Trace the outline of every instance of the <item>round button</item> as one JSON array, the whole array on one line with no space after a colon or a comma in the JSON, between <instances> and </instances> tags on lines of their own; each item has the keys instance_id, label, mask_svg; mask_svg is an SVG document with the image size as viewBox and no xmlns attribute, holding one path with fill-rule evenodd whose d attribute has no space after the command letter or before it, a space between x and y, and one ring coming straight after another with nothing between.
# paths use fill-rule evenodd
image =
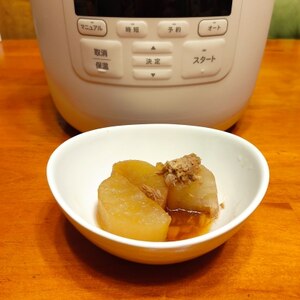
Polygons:
<instances>
[{"instance_id":1,"label":"round button","mask_svg":"<svg viewBox=\"0 0 300 300\"><path fill-rule=\"evenodd\" d=\"M128 37L141 38L146 36L148 32L148 30L147 23L143 21L120 21L118 22L117 23L117 32L120 37Z\"/></svg>"},{"instance_id":2,"label":"round button","mask_svg":"<svg viewBox=\"0 0 300 300\"><path fill-rule=\"evenodd\" d=\"M189 32L189 26L188 22L184 21L160 21L158 25L158 34L160 37L167 38L171 38L182 37L186 36Z\"/></svg>"}]
</instances>

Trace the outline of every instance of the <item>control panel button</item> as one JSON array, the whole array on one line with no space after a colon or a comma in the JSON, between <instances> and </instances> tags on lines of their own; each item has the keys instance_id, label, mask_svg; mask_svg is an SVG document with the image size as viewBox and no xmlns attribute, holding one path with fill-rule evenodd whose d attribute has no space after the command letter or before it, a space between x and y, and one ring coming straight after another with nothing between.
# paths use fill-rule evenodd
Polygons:
<instances>
[{"instance_id":1,"label":"control panel button","mask_svg":"<svg viewBox=\"0 0 300 300\"><path fill-rule=\"evenodd\" d=\"M200 36L214 36L223 35L226 33L228 25L228 23L226 19L215 19L213 20L202 20L199 25L198 32Z\"/></svg>"},{"instance_id":2,"label":"control panel button","mask_svg":"<svg viewBox=\"0 0 300 300\"><path fill-rule=\"evenodd\" d=\"M171 78L172 74L172 70L170 69L134 69L133 71L133 75L135 79L146 80L166 80Z\"/></svg>"},{"instance_id":3,"label":"control panel button","mask_svg":"<svg viewBox=\"0 0 300 300\"><path fill-rule=\"evenodd\" d=\"M142 21L118 21L117 24L117 32L120 37L124 37L141 38L146 36L148 32L148 28L146 22Z\"/></svg>"},{"instance_id":4,"label":"control panel button","mask_svg":"<svg viewBox=\"0 0 300 300\"><path fill-rule=\"evenodd\" d=\"M161 54L166 53L171 53L173 50L173 44L169 42L148 41L147 41L143 42L134 42L132 46L132 49L133 53L151 53L155 54L157 53Z\"/></svg>"},{"instance_id":5,"label":"control panel button","mask_svg":"<svg viewBox=\"0 0 300 300\"><path fill-rule=\"evenodd\" d=\"M80 40L84 69L87 73L94 76L115 78L119 78L123 76L123 65L122 46L119 41L106 40L90 39L84 38Z\"/></svg>"},{"instance_id":6,"label":"control panel button","mask_svg":"<svg viewBox=\"0 0 300 300\"><path fill-rule=\"evenodd\" d=\"M171 38L182 37L186 36L189 32L189 23L185 21L160 21L158 25L158 34L160 37L167 38Z\"/></svg>"},{"instance_id":7,"label":"control panel button","mask_svg":"<svg viewBox=\"0 0 300 300\"><path fill-rule=\"evenodd\" d=\"M189 41L185 42L183 46L182 76L182 77L186 79L190 78L205 77L212 76L216 74L221 70L223 49L225 45L225 39L212 39L214 40Z\"/></svg>"},{"instance_id":8,"label":"control panel button","mask_svg":"<svg viewBox=\"0 0 300 300\"><path fill-rule=\"evenodd\" d=\"M78 30L82 35L101 36L105 36L107 33L107 28L106 24L103 20L89 19L79 19L77 23L78 29Z\"/></svg>"},{"instance_id":9,"label":"control panel button","mask_svg":"<svg viewBox=\"0 0 300 300\"><path fill-rule=\"evenodd\" d=\"M154 67L167 66L171 66L172 64L172 56L133 56L132 61L133 66L137 66Z\"/></svg>"}]
</instances>

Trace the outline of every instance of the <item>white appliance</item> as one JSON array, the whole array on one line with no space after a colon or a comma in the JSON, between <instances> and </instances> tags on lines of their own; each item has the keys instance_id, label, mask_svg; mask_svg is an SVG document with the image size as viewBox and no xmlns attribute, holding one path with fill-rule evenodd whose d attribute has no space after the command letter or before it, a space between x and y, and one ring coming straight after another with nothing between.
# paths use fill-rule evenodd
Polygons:
<instances>
[{"instance_id":1,"label":"white appliance","mask_svg":"<svg viewBox=\"0 0 300 300\"><path fill-rule=\"evenodd\" d=\"M254 89L267 37L274 0L73 0L31 0L32 10L42 56L51 93L56 107L65 120L80 131L84 131L104 126L138 123L176 123L198 125L226 129L233 125L241 116Z\"/></svg>"}]
</instances>

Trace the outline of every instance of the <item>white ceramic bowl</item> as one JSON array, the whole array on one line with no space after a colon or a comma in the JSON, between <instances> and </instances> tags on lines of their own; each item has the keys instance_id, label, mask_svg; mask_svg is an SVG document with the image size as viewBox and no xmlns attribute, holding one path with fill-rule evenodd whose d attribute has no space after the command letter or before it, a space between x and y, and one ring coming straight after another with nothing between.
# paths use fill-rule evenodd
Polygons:
<instances>
[{"instance_id":1,"label":"white ceramic bowl","mask_svg":"<svg viewBox=\"0 0 300 300\"><path fill-rule=\"evenodd\" d=\"M65 215L76 228L87 238L101 248L112 254L131 261L152 264L166 264L179 262L191 259L208 252L222 244L232 236L259 205L266 192L269 181L269 170L266 160L257 148L245 140L230 133L207 128L182 125L158 124L132 125L103 128L83 133L71 138L58 147L50 157L47 167L47 176L49 185L54 196ZM140 241L121 237L102 230L97 223L96 214L98 185L110 175L113 163L128 159L138 159L147 161L151 163L163 162L194 152L201 157L203 164L215 174L218 191L219 202L223 202L225 207L212 227L210 232L204 235L186 240L171 242L152 242Z\"/></svg>"}]
</instances>

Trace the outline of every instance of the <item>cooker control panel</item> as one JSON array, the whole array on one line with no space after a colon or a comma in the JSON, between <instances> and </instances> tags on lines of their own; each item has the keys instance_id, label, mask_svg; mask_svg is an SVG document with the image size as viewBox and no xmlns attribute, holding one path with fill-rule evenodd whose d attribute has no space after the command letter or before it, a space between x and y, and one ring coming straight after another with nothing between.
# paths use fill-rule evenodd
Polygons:
<instances>
[{"instance_id":1,"label":"cooker control panel","mask_svg":"<svg viewBox=\"0 0 300 300\"><path fill-rule=\"evenodd\" d=\"M233 5L231 15L224 17L180 18L169 18L165 19L153 18L146 19L77 16L71 1L64 0L64 7L69 46L73 68L82 79L93 82L122 85L164 86L197 84L222 80L230 71L234 58L238 31L240 4Z\"/></svg>"}]
</instances>

